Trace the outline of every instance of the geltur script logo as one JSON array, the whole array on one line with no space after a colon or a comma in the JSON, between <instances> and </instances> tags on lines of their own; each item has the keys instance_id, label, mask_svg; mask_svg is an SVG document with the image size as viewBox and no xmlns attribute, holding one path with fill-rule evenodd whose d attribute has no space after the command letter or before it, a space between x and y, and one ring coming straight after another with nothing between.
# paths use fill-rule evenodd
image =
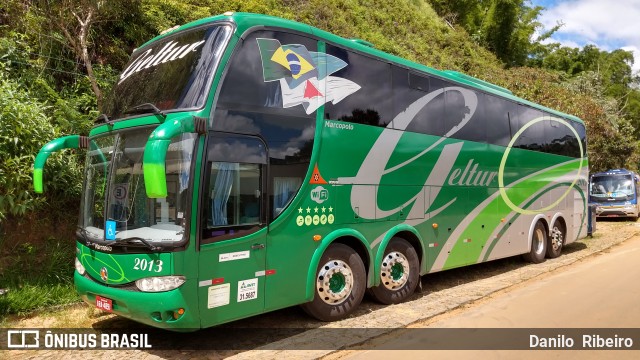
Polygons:
<instances>
[{"instance_id":1,"label":"geltur script logo","mask_svg":"<svg viewBox=\"0 0 640 360\"><path fill-rule=\"evenodd\" d=\"M424 192L420 191L413 197L394 209L383 210L379 208L376 195L377 187L361 184L379 184L383 176L405 167L436 147L466 125L477 109L478 101L476 94L472 91L461 87L454 86L436 90L418 99L397 115L393 120L394 128L385 128L368 153L355 177L344 177L337 179L340 184L353 184L351 195L351 205L359 207L359 216L366 219L391 216L411 204L423 203L425 207L412 206L408 218L422 218L424 214L416 214L429 209L437 196L440 189L445 182L462 148L463 142L454 143L444 146L424 185L433 186L435 191L429 199L424 199ZM388 163L404 132L396 130L405 130L420 111L439 95L449 91L458 92L464 97L464 103L468 110L459 123L451 128L446 134L420 153L400 164L387 168ZM448 205L452 204L453 200Z\"/></svg>"},{"instance_id":2,"label":"geltur script logo","mask_svg":"<svg viewBox=\"0 0 640 360\"><path fill-rule=\"evenodd\" d=\"M154 67L160 64L180 59L196 49L205 42L204 40L193 43L179 46L177 41L171 41L164 46L161 50L154 54L154 49L152 48L147 50L141 55L124 70L120 77L119 84L135 73L148 68Z\"/></svg>"}]
</instances>

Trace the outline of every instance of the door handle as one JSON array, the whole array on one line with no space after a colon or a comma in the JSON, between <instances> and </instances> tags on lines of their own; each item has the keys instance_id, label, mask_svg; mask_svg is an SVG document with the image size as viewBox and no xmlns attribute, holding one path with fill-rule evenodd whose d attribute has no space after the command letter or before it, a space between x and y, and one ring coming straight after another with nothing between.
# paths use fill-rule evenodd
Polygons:
<instances>
[{"instance_id":1,"label":"door handle","mask_svg":"<svg viewBox=\"0 0 640 360\"><path fill-rule=\"evenodd\" d=\"M265 245L261 243L256 243L258 244L253 244L251 247L251 249L261 249L265 248Z\"/></svg>"}]
</instances>

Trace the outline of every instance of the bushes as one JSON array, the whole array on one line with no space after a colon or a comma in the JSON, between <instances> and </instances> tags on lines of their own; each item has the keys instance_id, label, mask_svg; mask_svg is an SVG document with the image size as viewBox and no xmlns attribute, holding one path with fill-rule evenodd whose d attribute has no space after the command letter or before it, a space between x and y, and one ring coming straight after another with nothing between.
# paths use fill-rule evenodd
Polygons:
<instances>
[{"instance_id":1,"label":"bushes","mask_svg":"<svg viewBox=\"0 0 640 360\"><path fill-rule=\"evenodd\" d=\"M9 294L0 298L0 318L9 313L23 313L49 305L76 302L77 298L72 285L74 242L69 236L73 228L68 224L76 222L77 204L81 187L81 171L76 155L68 153L53 155L47 163L45 173L47 196L36 196L32 190L32 170L34 158L42 145L61 134L46 113L51 109L19 85L17 81L0 76L0 229L0 287L9 288ZM56 242L52 235L65 239Z\"/></svg>"},{"instance_id":2,"label":"bushes","mask_svg":"<svg viewBox=\"0 0 640 360\"><path fill-rule=\"evenodd\" d=\"M34 157L42 145L49 139L55 138L58 134L44 112L46 106L40 103L23 90L16 81L0 78L0 151L2 158L0 165L0 218L4 218L7 214L18 215L24 215L27 211L34 210L37 202L30 191L32 178L31 174Z\"/></svg>"},{"instance_id":3,"label":"bushes","mask_svg":"<svg viewBox=\"0 0 640 360\"><path fill-rule=\"evenodd\" d=\"M32 244L27 242L13 248L11 257L4 257L3 265L0 269L0 284L9 290L8 295L0 297L0 319L9 314L25 314L36 309L56 305L75 303L79 301L78 297L73 287L73 267L75 244L67 240L59 241L51 237L46 243L39 245Z\"/></svg>"}]
</instances>

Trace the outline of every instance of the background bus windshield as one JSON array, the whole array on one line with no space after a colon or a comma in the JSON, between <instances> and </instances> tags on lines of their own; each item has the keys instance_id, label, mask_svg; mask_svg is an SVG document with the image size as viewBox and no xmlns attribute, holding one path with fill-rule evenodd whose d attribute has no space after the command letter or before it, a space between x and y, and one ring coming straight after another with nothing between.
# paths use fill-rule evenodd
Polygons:
<instances>
[{"instance_id":1,"label":"background bus windshield","mask_svg":"<svg viewBox=\"0 0 640 360\"><path fill-rule=\"evenodd\" d=\"M625 200L634 196L634 183L631 175L605 175L603 176L594 176L592 179L590 191L590 195L595 198L620 198Z\"/></svg>"}]
</instances>

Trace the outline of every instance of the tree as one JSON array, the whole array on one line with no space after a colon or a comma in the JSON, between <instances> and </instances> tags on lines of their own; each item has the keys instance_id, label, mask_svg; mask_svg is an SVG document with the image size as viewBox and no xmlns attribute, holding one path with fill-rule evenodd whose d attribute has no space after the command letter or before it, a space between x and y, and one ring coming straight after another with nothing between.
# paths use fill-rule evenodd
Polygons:
<instances>
[{"instance_id":1,"label":"tree","mask_svg":"<svg viewBox=\"0 0 640 360\"><path fill-rule=\"evenodd\" d=\"M97 100L98 108L101 105L103 96L93 69L93 60L89 53L91 31L94 24L103 18L104 12L100 11L104 8L104 0L45 0L42 7L48 28L53 31L59 31L63 36L64 40L62 44L70 49L77 58L81 60L85 67L88 78Z\"/></svg>"},{"instance_id":2,"label":"tree","mask_svg":"<svg viewBox=\"0 0 640 360\"><path fill-rule=\"evenodd\" d=\"M541 12L545 8L539 6L531 7L528 0L429 0L435 10L449 22L461 25L477 42L491 51L508 66L522 66L534 61L547 52L550 45L541 44L563 25L561 23L533 38L537 31L543 27L537 20Z\"/></svg>"}]
</instances>

